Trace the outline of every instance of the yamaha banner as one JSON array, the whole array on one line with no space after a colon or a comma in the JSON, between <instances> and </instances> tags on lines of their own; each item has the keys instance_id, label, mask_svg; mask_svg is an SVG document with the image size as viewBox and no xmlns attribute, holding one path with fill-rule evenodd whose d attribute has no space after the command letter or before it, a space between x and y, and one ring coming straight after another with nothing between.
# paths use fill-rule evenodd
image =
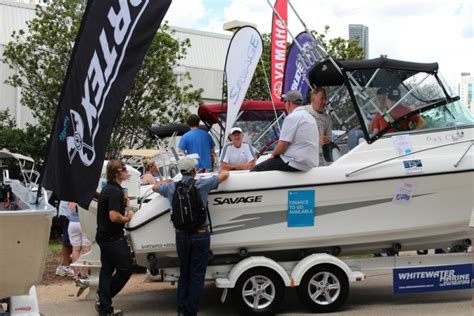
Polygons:
<instances>
[{"instance_id":1,"label":"yamaha banner","mask_svg":"<svg viewBox=\"0 0 474 316\"><path fill-rule=\"evenodd\" d=\"M263 50L263 45L260 33L254 28L250 26L244 26L237 31L233 36L229 45L225 65L225 71L227 82L227 96L228 102L226 122L226 129L225 138L235 122L241 106L255 71Z\"/></svg>"},{"instance_id":2,"label":"yamaha banner","mask_svg":"<svg viewBox=\"0 0 474 316\"><path fill-rule=\"evenodd\" d=\"M316 63L318 59L316 55L316 44L311 34L304 32L298 34L291 45L289 50L286 62L283 89L283 93L286 93L291 90L298 90L303 96L304 99L309 91L308 73Z\"/></svg>"},{"instance_id":3,"label":"yamaha banner","mask_svg":"<svg viewBox=\"0 0 474 316\"><path fill-rule=\"evenodd\" d=\"M282 91L285 63L286 59L287 37L287 31L285 25L288 25L287 18L287 0L276 0L274 7L283 21L281 21L275 13L273 13L271 37L271 81L270 85L271 89L271 97L273 101L279 101L281 97Z\"/></svg>"},{"instance_id":4,"label":"yamaha banner","mask_svg":"<svg viewBox=\"0 0 474 316\"><path fill-rule=\"evenodd\" d=\"M97 186L110 136L115 122L120 112L127 94L140 67L150 45L172 0L119 0L111 1L89 0L80 27L66 75L51 136L42 183L44 187L54 191L61 200L75 201L82 207L88 207Z\"/></svg>"}]
</instances>

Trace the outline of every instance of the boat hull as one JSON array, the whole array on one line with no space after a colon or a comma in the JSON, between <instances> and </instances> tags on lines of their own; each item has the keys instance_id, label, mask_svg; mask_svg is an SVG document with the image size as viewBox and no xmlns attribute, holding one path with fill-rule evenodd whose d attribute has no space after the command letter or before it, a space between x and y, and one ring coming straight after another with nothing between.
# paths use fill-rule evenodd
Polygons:
<instances>
[{"instance_id":1,"label":"boat hull","mask_svg":"<svg viewBox=\"0 0 474 316\"><path fill-rule=\"evenodd\" d=\"M38 284L42 280L49 241L49 238L53 215L53 211L0 211L0 272L0 298L28 294L32 285Z\"/></svg>"},{"instance_id":2,"label":"boat hull","mask_svg":"<svg viewBox=\"0 0 474 316\"><path fill-rule=\"evenodd\" d=\"M382 139L372 145L362 144L328 167L315 168L307 172L292 173L276 171L257 173L233 172L227 181L219 186L219 190L210 194L208 199L213 229L211 247L215 260L235 256L243 249L250 255L261 254L278 259L281 254L292 256L321 251L332 251L343 254L367 253L384 251L399 242L403 250L414 250L438 247L448 247L466 242L474 237L474 231L468 227L473 209L474 186L473 151L468 146L472 136L472 128L463 130L462 137L455 138L459 131L449 130L435 134L443 140L435 146L425 143L430 133L421 133L410 136L415 154L385 161L385 157L394 157L394 147L390 138ZM159 266L176 265L175 236L169 214L169 201L158 195L140 210L133 219L129 228L131 242L139 264L148 266L148 254L153 254ZM314 191L315 200L314 215L314 224L304 227L288 227L288 209L289 193L297 191ZM396 200L396 196L406 187L411 187L407 200ZM405 161L421 160L421 168L406 168Z\"/></svg>"},{"instance_id":3,"label":"boat hull","mask_svg":"<svg viewBox=\"0 0 474 316\"><path fill-rule=\"evenodd\" d=\"M342 254L349 254L382 251L396 242L401 244L403 250L413 250L454 245L465 239L474 238L474 231L468 227L472 209L472 199L460 199L459 196L473 196L472 181L474 173L469 172L389 179L340 184L331 184L311 186L300 186L287 189L231 193L220 193L211 195L209 201L236 200L240 197L261 197L260 202L241 205L228 205L210 208L213 230L211 246L214 255L235 255L244 247L249 254L267 252L269 256L277 255L278 251L293 249L308 251L321 249L330 250L334 247L339 247ZM173 227L168 212L137 229L130 231L132 243L138 261L146 260L142 254L154 253L158 258L163 257L172 258L176 257ZM316 206L314 212L314 226L302 227L288 227L288 198L289 191L314 190L316 197ZM408 203L395 203L393 199L398 187L407 180L418 188ZM170 208L167 200L159 196L147 206L157 210Z\"/></svg>"}]
</instances>

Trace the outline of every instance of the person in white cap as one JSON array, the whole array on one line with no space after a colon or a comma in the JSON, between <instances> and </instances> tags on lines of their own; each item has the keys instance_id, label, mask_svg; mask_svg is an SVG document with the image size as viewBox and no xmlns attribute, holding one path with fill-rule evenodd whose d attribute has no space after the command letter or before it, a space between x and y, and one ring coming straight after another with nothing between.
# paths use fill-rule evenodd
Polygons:
<instances>
[{"instance_id":1,"label":"person in white cap","mask_svg":"<svg viewBox=\"0 0 474 316\"><path fill-rule=\"evenodd\" d=\"M205 277L210 251L210 233L208 228L210 223L207 214L203 225L193 230L189 231L176 230L176 246L180 267L180 274L178 282L177 301L177 309L178 315L196 315L198 311L199 300L204 286ZM207 208L208 202L208 193L228 178L230 172L223 170L217 175L210 177L194 179L196 175L197 160L187 157L178 161L178 166L181 172L182 176L181 182L190 186L194 185L201 200L202 206ZM152 189L168 199L171 207L173 205L173 197L176 190L176 186L182 184L168 180L157 182Z\"/></svg>"},{"instance_id":2,"label":"person in white cap","mask_svg":"<svg viewBox=\"0 0 474 316\"><path fill-rule=\"evenodd\" d=\"M243 130L239 127L232 127L229 134L230 143L228 143L223 147L221 155L221 170L248 170L254 167L257 159L255 151L252 146L248 143L243 141L244 135Z\"/></svg>"},{"instance_id":3,"label":"person in white cap","mask_svg":"<svg viewBox=\"0 0 474 316\"><path fill-rule=\"evenodd\" d=\"M319 133L316 121L301 105L303 100L300 91L292 90L282 96L285 103L285 108L289 114L285 119L282 126L279 140L271 155L270 159L256 165L251 171L267 171L271 170L292 171L306 171L319 165Z\"/></svg>"}]
</instances>

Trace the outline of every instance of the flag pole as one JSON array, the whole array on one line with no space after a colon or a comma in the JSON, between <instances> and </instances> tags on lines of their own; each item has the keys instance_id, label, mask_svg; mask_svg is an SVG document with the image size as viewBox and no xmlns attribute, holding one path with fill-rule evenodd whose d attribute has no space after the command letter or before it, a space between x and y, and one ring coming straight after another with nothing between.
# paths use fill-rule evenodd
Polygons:
<instances>
[{"instance_id":1,"label":"flag pole","mask_svg":"<svg viewBox=\"0 0 474 316\"><path fill-rule=\"evenodd\" d=\"M276 109L275 103L273 99L273 96L269 82L268 77L265 70L265 65L263 59L263 57L261 57L260 60L263 70L267 87L270 93L270 97L272 104L273 109L276 120L277 125L279 130L281 131L281 128L278 119L278 115Z\"/></svg>"},{"instance_id":2,"label":"flag pole","mask_svg":"<svg viewBox=\"0 0 474 316\"><path fill-rule=\"evenodd\" d=\"M308 28L307 26L296 10L292 4L290 0L287 0L290 6L290 7L295 14L307 33L309 33L315 42L315 43L317 47L323 54L322 54L324 58L328 58L333 65L339 72L341 74L343 73L342 72L340 68L335 62L332 57L328 54L324 48L321 43Z\"/></svg>"}]
</instances>

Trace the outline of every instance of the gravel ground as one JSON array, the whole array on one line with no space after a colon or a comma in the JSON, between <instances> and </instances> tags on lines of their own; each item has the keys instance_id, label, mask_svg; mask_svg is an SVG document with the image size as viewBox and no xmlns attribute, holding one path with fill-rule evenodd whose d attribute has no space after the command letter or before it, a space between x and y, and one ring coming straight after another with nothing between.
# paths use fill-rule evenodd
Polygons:
<instances>
[{"instance_id":1,"label":"gravel ground","mask_svg":"<svg viewBox=\"0 0 474 316\"><path fill-rule=\"evenodd\" d=\"M61 277L55 274L56 269L60 261L61 249L49 249L46 259L45 269L42 280L40 285L44 285L57 284L70 281L72 279L64 277Z\"/></svg>"}]
</instances>

